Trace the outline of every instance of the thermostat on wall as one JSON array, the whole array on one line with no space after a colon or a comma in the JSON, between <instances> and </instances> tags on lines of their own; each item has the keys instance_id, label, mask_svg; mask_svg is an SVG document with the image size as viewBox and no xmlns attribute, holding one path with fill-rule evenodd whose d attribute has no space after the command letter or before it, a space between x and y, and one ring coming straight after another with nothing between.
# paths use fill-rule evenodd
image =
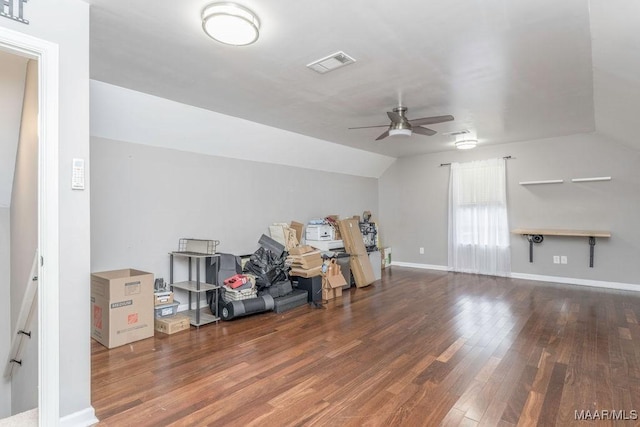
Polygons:
<instances>
[{"instance_id":1,"label":"thermostat on wall","mask_svg":"<svg viewBox=\"0 0 640 427\"><path fill-rule=\"evenodd\" d=\"M73 158L72 175L72 184L71 188L75 190L84 190L85 186L85 174L84 159Z\"/></svg>"}]
</instances>

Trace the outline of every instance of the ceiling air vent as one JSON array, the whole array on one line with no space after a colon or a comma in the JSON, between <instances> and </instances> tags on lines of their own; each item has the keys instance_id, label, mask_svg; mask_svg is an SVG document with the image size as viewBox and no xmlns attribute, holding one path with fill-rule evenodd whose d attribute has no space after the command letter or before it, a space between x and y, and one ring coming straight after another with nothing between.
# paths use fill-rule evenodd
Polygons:
<instances>
[{"instance_id":1,"label":"ceiling air vent","mask_svg":"<svg viewBox=\"0 0 640 427\"><path fill-rule=\"evenodd\" d=\"M343 52L340 51L323 58L313 62L307 65L307 67L319 73L323 74L341 67L354 63L355 59Z\"/></svg>"}]
</instances>

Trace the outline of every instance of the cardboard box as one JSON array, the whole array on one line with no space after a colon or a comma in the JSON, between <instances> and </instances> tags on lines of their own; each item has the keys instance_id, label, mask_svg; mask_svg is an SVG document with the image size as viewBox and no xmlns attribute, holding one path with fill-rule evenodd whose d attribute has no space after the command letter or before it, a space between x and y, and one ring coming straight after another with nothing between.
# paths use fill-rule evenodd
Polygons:
<instances>
[{"instance_id":1,"label":"cardboard box","mask_svg":"<svg viewBox=\"0 0 640 427\"><path fill-rule=\"evenodd\" d=\"M366 253L363 255L352 255L350 259L350 267L353 274L356 285L359 288L368 286L376 280L374 274L369 257Z\"/></svg>"},{"instance_id":2,"label":"cardboard box","mask_svg":"<svg viewBox=\"0 0 640 427\"><path fill-rule=\"evenodd\" d=\"M154 305L156 306L170 304L174 302L174 296L173 292L169 291L165 291L161 292L155 292L154 295Z\"/></svg>"},{"instance_id":3,"label":"cardboard box","mask_svg":"<svg viewBox=\"0 0 640 427\"><path fill-rule=\"evenodd\" d=\"M91 336L107 348L111 348L154 336L154 310L153 287L154 277L152 273L131 269L118 270L95 273L91 275L91 307L92 313Z\"/></svg>"},{"instance_id":4,"label":"cardboard box","mask_svg":"<svg viewBox=\"0 0 640 427\"><path fill-rule=\"evenodd\" d=\"M291 221L290 226L291 228L295 230L296 236L298 242L301 242L303 237L304 237L303 230L304 232L304 224L295 221Z\"/></svg>"},{"instance_id":5,"label":"cardboard box","mask_svg":"<svg viewBox=\"0 0 640 427\"><path fill-rule=\"evenodd\" d=\"M351 255L366 255L367 253L362 234L360 230L359 221L354 219L347 219L338 221L340 232L346 251Z\"/></svg>"},{"instance_id":6,"label":"cardboard box","mask_svg":"<svg viewBox=\"0 0 640 427\"><path fill-rule=\"evenodd\" d=\"M342 291L343 291L341 287L337 288L323 288L322 291L322 298L325 302L326 301L337 298L342 296Z\"/></svg>"},{"instance_id":7,"label":"cardboard box","mask_svg":"<svg viewBox=\"0 0 640 427\"><path fill-rule=\"evenodd\" d=\"M319 250L314 251L305 253L301 255L295 255L291 254L287 257L287 261L291 264L292 268L297 268L310 269L318 267L323 264L323 260L321 254Z\"/></svg>"},{"instance_id":8,"label":"cardboard box","mask_svg":"<svg viewBox=\"0 0 640 427\"><path fill-rule=\"evenodd\" d=\"M295 276L307 278L317 276L322 274L322 265L319 266L311 269L293 268L289 271L289 275L291 276Z\"/></svg>"},{"instance_id":9,"label":"cardboard box","mask_svg":"<svg viewBox=\"0 0 640 427\"><path fill-rule=\"evenodd\" d=\"M392 251L390 247L385 247L381 249L382 261L382 267L380 268L384 269L391 266L391 257Z\"/></svg>"},{"instance_id":10,"label":"cardboard box","mask_svg":"<svg viewBox=\"0 0 640 427\"><path fill-rule=\"evenodd\" d=\"M312 246L308 245L302 245L290 249L289 252L290 255L301 255L307 253L309 253L315 251L315 250Z\"/></svg>"},{"instance_id":11,"label":"cardboard box","mask_svg":"<svg viewBox=\"0 0 640 427\"><path fill-rule=\"evenodd\" d=\"M156 318L154 322L155 327L155 331L166 334L173 334L181 331L190 329L190 317L185 315L176 314L176 315L168 317L160 318Z\"/></svg>"}]
</instances>

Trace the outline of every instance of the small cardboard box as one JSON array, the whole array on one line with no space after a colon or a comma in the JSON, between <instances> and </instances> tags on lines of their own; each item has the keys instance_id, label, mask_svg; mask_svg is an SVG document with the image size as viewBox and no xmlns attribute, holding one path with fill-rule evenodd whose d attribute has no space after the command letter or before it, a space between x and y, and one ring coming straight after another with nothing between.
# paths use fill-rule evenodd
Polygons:
<instances>
[{"instance_id":1,"label":"small cardboard box","mask_svg":"<svg viewBox=\"0 0 640 427\"><path fill-rule=\"evenodd\" d=\"M91 334L94 339L108 348L112 348L153 336L154 321L153 285L154 277L152 273L131 269L124 269L91 274L91 305L92 315Z\"/></svg>"},{"instance_id":2,"label":"small cardboard box","mask_svg":"<svg viewBox=\"0 0 640 427\"><path fill-rule=\"evenodd\" d=\"M154 295L154 305L156 306L170 304L174 302L174 293L171 291L164 291L162 292L155 292Z\"/></svg>"},{"instance_id":3,"label":"small cardboard box","mask_svg":"<svg viewBox=\"0 0 640 427\"><path fill-rule=\"evenodd\" d=\"M381 249L382 261L382 269L384 269L390 266L391 265L391 261L392 251L390 247L385 247Z\"/></svg>"},{"instance_id":4,"label":"small cardboard box","mask_svg":"<svg viewBox=\"0 0 640 427\"><path fill-rule=\"evenodd\" d=\"M155 318L155 331L166 334L173 334L181 331L190 329L190 317L185 315L178 314L169 317L159 318Z\"/></svg>"},{"instance_id":5,"label":"small cardboard box","mask_svg":"<svg viewBox=\"0 0 640 427\"><path fill-rule=\"evenodd\" d=\"M322 291L322 298L325 302L326 301L337 298L342 296L342 291L343 291L341 287L337 288L323 288Z\"/></svg>"}]
</instances>

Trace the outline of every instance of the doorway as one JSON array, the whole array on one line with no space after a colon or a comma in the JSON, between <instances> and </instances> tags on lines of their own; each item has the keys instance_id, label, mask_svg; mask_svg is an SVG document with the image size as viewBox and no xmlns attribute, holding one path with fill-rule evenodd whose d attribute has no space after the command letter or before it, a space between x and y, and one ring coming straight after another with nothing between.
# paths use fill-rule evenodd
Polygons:
<instances>
[{"instance_id":1,"label":"doorway","mask_svg":"<svg viewBox=\"0 0 640 427\"><path fill-rule=\"evenodd\" d=\"M37 261L38 290L37 327L38 332L37 343L38 386L37 395L39 425L46 425L59 422L59 291L58 184L58 60L58 45L15 31L0 27L0 51L33 60L37 66L37 177L35 186L37 193L37 246L39 254Z\"/></svg>"}]
</instances>

